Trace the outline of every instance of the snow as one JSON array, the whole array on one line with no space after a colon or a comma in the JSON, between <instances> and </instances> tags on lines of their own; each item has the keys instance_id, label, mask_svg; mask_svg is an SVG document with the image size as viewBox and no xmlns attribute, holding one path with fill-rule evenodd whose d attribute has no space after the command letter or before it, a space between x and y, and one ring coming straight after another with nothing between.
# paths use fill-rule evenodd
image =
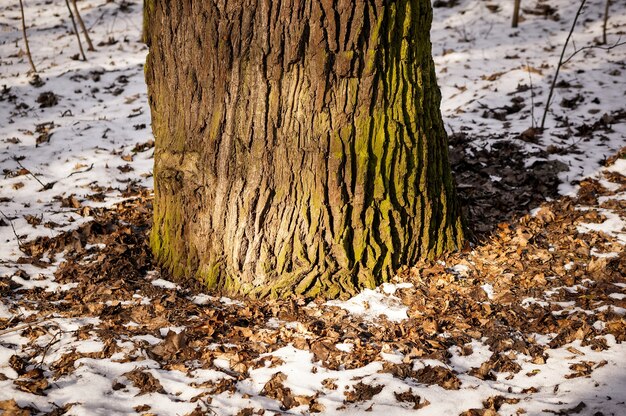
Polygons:
<instances>
[{"instance_id":1,"label":"snow","mask_svg":"<svg viewBox=\"0 0 626 416\"><path fill-rule=\"evenodd\" d=\"M494 298L494 289L492 285L488 283L486 283L480 287L484 290L490 300Z\"/></svg>"},{"instance_id":2,"label":"snow","mask_svg":"<svg viewBox=\"0 0 626 416\"><path fill-rule=\"evenodd\" d=\"M615 172L620 174L624 176L626 176L626 159L617 159L614 164L608 167L606 170L610 172Z\"/></svg>"},{"instance_id":3,"label":"snow","mask_svg":"<svg viewBox=\"0 0 626 416\"><path fill-rule=\"evenodd\" d=\"M464 264L458 264L454 266L453 265L452 270L453 272L461 276L467 276L469 270L469 266Z\"/></svg>"},{"instance_id":4,"label":"snow","mask_svg":"<svg viewBox=\"0 0 626 416\"><path fill-rule=\"evenodd\" d=\"M170 331L175 333L178 334L185 330L187 328L183 327L173 327L169 326L171 327L167 327L161 328L159 329L160 335L163 337L167 336L167 335Z\"/></svg>"},{"instance_id":5,"label":"snow","mask_svg":"<svg viewBox=\"0 0 626 416\"><path fill-rule=\"evenodd\" d=\"M558 409L561 403L570 403L572 408L582 400L587 406L585 414L594 414L596 410L606 414L622 415L624 403L626 399L626 383L623 378L623 373L618 364L623 358L626 353L626 347L623 343L618 345L610 335L607 339L610 350L598 352L589 347L583 347L578 340L572 343L569 347L580 351L583 355L574 357L568 348L562 348L548 350L549 357L545 365L540 366L524 361L523 357L518 357L517 362L522 366L522 370L511 379L506 381L506 385L513 386L513 391L539 385L543 386L535 399L525 401L525 408L528 414L543 414L547 409L551 410ZM564 379L564 376L572 372L569 367L573 364L583 360L598 363L605 359L608 364L595 370L590 377L581 377L569 379L567 384L555 382ZM501 410L503 414L514 413L517 405L504 405ZM608 401L605 401L596 391L601 391L612 398ZM527 377L526 373L535 370L540 370L534 377Z\"/></svg>"},{"instance_id":6,"label":"snow","mask_svg":"<svg viewBox=\"0 0 626 416\"><path fill-rule=\"evenodd\" d=\"M539 122L543 113L550 83L554 74L559 54L580 3L559 1L549 3L558 9L559 21L523 14L526 19L517 30L509 28L513 2L495 2L462 1L458 8L436 8L431 36L442 96L442 110L449 131L481 134L486 131L503 132L510 137L516 136ZM563 162L570 169L559 174L561 181L559 191L564 195L573 195L577 190L577 179L598 174L600 162L625 144L626 128L623 123L612 124L613 132L584 138L569 134L570 126L582 123L592 124L609 111L623 108L625 84L625 49L622 45L609 51L590 49L578 54L560 70L559 79L577 87L555 89L546 123L547 130L536 144L515 140L532 153L540 148L547 149L550 145L575 149L579 155L568 153L561 155L553 153L549 158ZM577 48L593 44L601 36L604 0L588 1L565 55L567 58ZM502 120L480 117L486 108L495 109L510 105L512 96L524 98L525 109ZM622 9L613 1L607 34L609 46L620 41L619 31L626 20ZM583 97L575 111L561 106L562 99L578 95ZM488 147L494 140L477 138L472 142L476 148ZM488 9L496 4L499 12L493 13ZM529 164L539 159L529 158ZM522 9L533 5L522 5Z\"/></svg>"},{"instance_id":7,"label":"snow","mask_svg":"<svg viewBox=\"0 0 626 416\"><path fill-rule=\"evenodd\" d=\"M138 335L140 336L135 336L131 339L133 340L140 341L144 341L150 344L150 345L154 345L159 344L162 340L162 338L159 338L152 335Z\"/></svg>"},{"instance_id":8,"label":"snow","mask_svg":"<svg viewBox=\"0 0 626 416\"><path fill-rule=\"evenodd\" d=\"M231 299L223 296L219 299L221 303L222 303L225 305L233 305L243 307L246 305L243 302L236 300Z\"/></svg>"},{"instance_id":9,"label":"snow","mask_svg":"<svg viewBox=\"0 0 626 416\"><path fill-rule=\"evenodd\" d=\"M177 289L178 286L174 283L170 281L168 281L164 279L156 279L151 282L153 286L160 287L167 289Z\"/></svg>"},{"instance_id":10,"label":"snow","mask_svg":"<svg viewBox=\"0 0 626 416\"><path fill-rule=\"evenodd\" d=\"M605 305L595 309L595 311L604 312L605 312L609 310L614 313L618 315L626 315L626 308L615 306L614 306Z\"/></svg>"},{"instance_id":11,"label":"snow","mask_svg":"<svg viewBox=\"0 0 626 416\"><path fill-rule=\"evenodd\" d=\"M347 353L351 352L354 348L354 344L350 343L337 343L339 344L335 344L335 348L343 352L347 352Z\"/></svg>"},{"instance_id":12,"label":"snow","mask_svg":"<svg viewBox=\"0 0 626 416\"><path fill-rule=\"evenodd\" d=\"M386 294L391 295L395 294L399 289L404 289L413 287L413 283L404 282L402 283L395 284L389 283L383 283L381 286L382 291Z\"/></svg>"},{"instance_id":13,"label":"snow","mask_svg":"<svg viewBox=\"0 0 626 416\"><path fill-rule=\"evenodd\" d=\"M123 380L122 375L137 368L153 368L157 366L154 361L146 360L140 364L131 362L127 363L122 363L105 360L82 359L77 362L77 370L70 376L61 377L57 382L61 388L55 390L48 396L47 400L53 403L67 403L69 399L79 398L79 403L72 407L71 413L75 415L97 415L130 414L135 413L134 407L148 403L155 414L182 414L192 412L196 405L188 401L191 397L185 397L181 400L177 399L175 393L170 396L154 393L143 395L138 395L139 391L135 386L116 391L111 391L111 380ZM185 389L186 395L193 394L194 389L188 386L184 377L179 375L179 381L174 378L177 372L173 371L167 379L159 372L151 371L163 385L175 389L185 382Z\"/></svg>"},{"instance_id":14,"label":"snow","mask_svg":"<svg viewBox=\"0 0 626 416\"><path fill-rule=\"evenodd\" d=\"M468 344L472 350L472 354L465 356L461 355L461 349L457 346L452 347L448 350L452 355L451 362L451 366L456 370L460 372L466 372L473 368L478 368L491 357L492 353L487 346L476 340L474 340Z\"/></svg>"},{"instance_id":15,"label":"snow","mask_svg":"<svg viewBox=\"0 0 626 416\"><path fill-rule=\"evenodd\" d=\"M608 209L600 209L597 211L607 219L603 222L598 224L590 223L581 223L578 227L578 233L587 233L591 231L596 232L602 232L616 237L621 244L626 245L626 222L619 215Z\"/></svg>"},{"instance_id":16,"label":"snow","mask_svg":"<svg viewBox=\"0 0 626 416\"><path fill-rule=\"evenodd\" d=\"M388 293L394 293L398 288L394 285L387 283L375 290L367 289L346 301L334 300L325 303L329 306L334 306L345 309L352 314L373 321L377 320L381 315L385 316L388 320L397 322L408 318L407 309L397 297Z\"/></svg>"},{"instance_id":17,"label":"snow","mask_svg":"<svg viewBox=\"0 0 626 416\"><path fill-rule=\"evenodd\" d=\"M13 315L10 311L9 306L2 303L0 303L0 318L3 319L9 319L14 316Z\"/></svg>"},{"instance_id":18,"label":"snow","mask_svg":"<svg viewBox=\"0 0 626 416\"><path fill-rule=\"evenodd\" d=\"M279 371L287 375L285 385L293 390L295 394L309 395L320 389L322 380L331 378L339 388L320 398L320 403L325 404L328 415L361 415L362 409L373 405L374 414L391 413L395 415L415 414L413 409L399 407L392 393L406 391L410 388L417 394L432 403L416 413L424 415L458 414L470 407L482 408L481 403L485 397L494 396L510 389L514 396L521 399L528 414L541 414L546 409L559 409L559 403L573 403L572 407L582 400L592 409L620 414L626 394L625 383L617 363L626 351L626 346L610 341L611 353L595 352L589 347L582 347L578 341L571 345L584 354L584 359L598 362L606 358L614 365L607 365L595 371L590 378L573 378L566 386L554 384L572 371L568 367L580 361L581 357L575 357L565 348L550 350L550 357L546 365L539 366L528 362L527 357L518 356L516 362L522 366L522 370L510 380L499 380L480 384L478 379L462 376L462 386L460 390L445 390L438 386L411 385L380 372L380 363L372 363L359 369L334 371L318 367L316 372L312 373L312 354L289 346L275 351L271 355L281 358L284 364L271 368L262 368L252 371L252 381L242 382L239 391L253 396L258 395L265 383ZM345 386L355 385L355 379L368 384L383 384L384 388L374 401L365 403L363 408L349 408L340 412L331 410L343 403ZM452 366L462 369L477 367L492 355L480 342L475 341L470 344L474 351L469 357L461 357L453 350ZM603 399L589 392L595 391L596 382L608 388L607 392L613 396L606 408ZM543 386L537 400L528 400L522 389L538 385ZM519 406L515 405L504 405L499 414L514 414ZM436 365L441 363L430 360L423 360L423 365ZM534 377L527 377L534 370L540 370ZM308 374L306 379L301 379L300 374ZM276 409L272 403L268 409Z\"/></svg>"},{"instance_id":19,"label":"snow","mask_svg":"<svg viewBox=\"0 0 626 416\"><path fill-rule=\"evenodd\" d=\"M77 3L96 43L103 41L85 62L69 58L78 51L69 27L64 1L24 1L31 51L45 86L31 87L22 45L18 3L9 1L0 13L0 84L10 88L22 110L7 99L0 100L0 166L6 170L0 180L0 219L10 224L0 227L0 275L26 289L40 288L50 293L71 292L76 283L56 283L54 272L65 258L57 256L46 269L18 262L21 242L72 230L92 219L87 209L81 214L59 202L73 194L82 207L112 206L124 200L122 193L130 184L152 188L152 150L133 152L133 148L152 139L143 69L147 48L138 41L142 18L140 1L119 2L86 0ZM626 144L626 123L611 123L613 129L585 137L575 135L571 126L592 125L613 111L623 109L626 86L626 48L588 49L562 68L559 78L574 87L556 89L545 131L534 144L516 138L540 119L560 50L579 3L557 0L549 3L559 9L559 22L525 13L519 29L509 28L513 2L494 2L500 10L491 13L488 2L462 0L457 8L435 8L432 36L433 50L441 90L443 118L449 133L464 131L473 137L474 150L495 144L494 132L513 140L528 152L527 166L546 159L535 154L552 146L575 151L549 153L548 160L560 161L569 168L559 173L561 195L574 195L582 178L593 177L610 191L618 192L621 186L604 178L603 171L626 175L626 159L619 159L606 169L599 164ZM210 413L231 416L246 406L266 410L268 414L283 414L278 402L260 394L266 382L279 371L287 375L286 385L296 394L311 395L324 390L319 400L328 415L360 415L371 406L372 415L432 415L457 414L470 408L481 408L484 399L506 393L521 400L518 404L504 404L498 413L511 416L521 409L528 415L555 413L584 401L584 414L623 415L626 401L626 345L606 335L608 349L603 351L575 342L549 351L546 365L537 365L521 354L514 359L523 369L509 379L506 373L489 382L461 373L462 388L451 391L382 373L383 361L399 363L407 358L390 348L376 360L360 368L331 370L314 361L313 353L290 346L262 355L259 362L273 356L282 359L282 364L251 369L249 379L235 380L236 391L211 395ZM86 354L98 353L106 347L94 329L79 339L74 335L82 329L102 324L100 318L51 318L33 323L45 333L30 339L17 330L0 330L0 401L14 399L22 406L33 405L45 412L73 402L69 415L103 415L134 414L136 406L148 404L150 413L165 415L189 414L199 403L190 400L205 390L201 383L231 379L229 359L215 358L212 369L167 370L139 352L134 361L124 362L135 350L135 341L157 346L170 331L181 333L186 327L162 327L147 335L118 338L119 351L110 358L79 358L74 365L75 371L58 378L43 397L17 389L13 382L19 375L9 364L10 357L50 346L40 365L47 367L71 351ZM355 317L379 324L381 315L393 323L408 320L408 310L397 295L413 285L406 283L388 283L344 301L331 301L321 306L343 308ZM486 362L493 354L484 340L473 340L467 345L450 347L450 368L463 373ZM577 47L593 44L600 35L604 0L590 0L573 36ZM626 246L626 223L616 210L601 208L602 224L579 223L578 233L605 233ZM123 375L140 367L160 381L166 393L141 394ZM385 386L373 400L358 404L346 404L344 393L359 381ZM626 28L626 5L613 1L609 24L609 44L615 43ZM545 297L528 297L520 305L527 308L535 304L559 307L554 313L593 312L575 307L575 302L554 302ZM510 105L512 96L525 98L525 108L503 120L481 116L484 111ZM9 298L0 298L0 321L37 314L36 309L14 308ZM398 402L393 394L410 390L431 403L418 411ZM583 360L606 364L585 377L567 378L571 365ZM193 303L245 307L242 301L199 294L192 297ZM60 100L54 107L40 108L36 100L45 91L52 91ZM181 289L152 271L146 277L156 288ZM53 123L48 142L37 144L37 125ZM299 323L270 319L266 326L299 330ZM558 103L579 93L584 100L573 110ZM444 364L438 360L414 359L414 368ZM610 259L619 255L618 251L602 252L591 246L593 256ZM335 343L335 349L347 354L354 350L353 342ZM626 192L598 199L600 203L625 200ZM459 263L450 269L459 276L467 275L469 266ZM487 283L481 286L491 300L494 296L494 285ZM334 378L337 390L327 390L321 382ZM611 293L607 296L623 305L624 293ZM537 335L535 339L547 345L555 336ZM26 216L41 218L41 226L30 225ZM562 288L569 292L584 293L581 285ZM124 381L127 387L113 391L112 382ZM626 309L616 305L609 309L624 316ZM534 386L540 390L531 396L521 391ZM601 332L607 324L597 320L593 327ZM308 411L305 406L292 409L290 415ZM140 305L148 305L154 300L141 296ZM102 192L102 202L87 197ZM23 166L32 173L15 176ZM213 348L230 348L232 344L214 344ZM569 271L577 264L573 261L563 267ZM44 191L40 182L55 185ZM463 355L464 347L471 347L471 354ZM18 269L28 274L29 279L17 274ZM584 355L572 355L571 346ZM57 223L57 227L47 228L44 223ZM491 175L495 182L504 178ZM607 311L606 305L594 310Z\"/></svg>"},{"instance_id":20,"label":"snow","mask_svg":"<svg viewBox=\"0 0 626 416\"><path fill-rule=\"evenodd\" d=\"M205 305L212 301L216 300L215 299L214 297L204 294L198 294L200 295L195 295L191 297L192 302L198 305Z\"/></svg>"},{"instance_id":21,"label":"snow","mask_svg":"<svg viewBox=\"0 0 626 416\"><path fill-rule=\"evenodd\" d=\"M542 306L548 306L549 304L548 302L542 301L535 298L526 298L522 300L521 304L523 307L527 307L533 304L538 304Z\"/></svg>"},{"instance_id":22,"label":"snow","mask_svg":"<svg viewBox=\"0 0 626 416\"><path fill-rule=\"evenodd\" d=\"M615 252L610 252L604 253L598 252L596 248L594 246L591 250L591 254L599 258L615 258L619 256L619 253Z\"/></svg>"},{"instance_id":23,"label":"snow","mask_svg":"<svg viewBox=\"0 0 626 416\"><path fill-rule=\"evenodd\" d=\"M16 58L22 44L17 3L3 9L0 19L3 29L0 40L0 54L3 58L0 83L7 85L28 108L17 113L9 100L0 101L0 113L6 122L0 123L0 164L2 168L13 171L23 166L34 174L3 178L0 192L11 200L2 204L2 212L9 217L15 217L12 222L17 234L28 240L43 235L49 236L88 221L89 217L80 217L67 208L61 207L54 198L59 195L65 197L74 194L83 205L96 206L101 204L83 200L95 183L107 190L104 205L120 202L121 191L132 180L147 186L153 185L149 174L152 169L150 152L138 153L133 159L131 172L124 173L117 168L129 164L120 157L130 153L134 146L151 138L148 128L136 129L132 126L149 126L149 115L142 69L147 50L137 39L141 22L139 4L131 4L131 13L127 16L113 3L91 1L78 3L95 42L113 39L119 42L114 45L97 47L97 52L88 53L88 62L68 58L77 51L76 38L65 32L67 10L63 1L44 7L33 1L26 1L25 12L29 24L28 33L33 58L45 85L39 88L30 87L25 57ZM0 245L0 259L20 256L17 241L10 232ZM49 142L36 145L36 124L54 123ZM38 95L49 90L59 97L57 106L42 109L36 102ZM41 216L44 222L55 222L63 226L54 229L33 227L25 221L24 215ZM45 184L54 183L52 189L42 190L39 181ZM24 157L19 163L14 159Z\"/></svg>"}]
</instances>

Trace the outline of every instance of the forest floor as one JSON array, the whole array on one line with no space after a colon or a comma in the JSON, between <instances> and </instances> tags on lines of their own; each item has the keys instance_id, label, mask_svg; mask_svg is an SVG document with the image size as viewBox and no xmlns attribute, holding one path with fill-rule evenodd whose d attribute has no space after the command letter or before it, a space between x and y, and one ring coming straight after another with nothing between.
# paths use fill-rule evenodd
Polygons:
<instances>
[{"instance_id":1,"label":"forest floor","mask_svg":"<svg viewBox=\"0 0 626 416\"><path fill-rule=\"evenodd\" d=\"M192 282L173 282L153 265L146 239L151 222L152 156L153 142L142 67L148 50L140 43L141 5L139 1L84 0L78 4L96 46L82 62L64 1L25 1L30 45L40 77L29 74L21 36L19 2L0 9L0 277L0 413L11 415L47 414L270 415L276 414L383 415L624 415L626 410L626 44L607 49L587 48L601 41L604 0L587 1L566 56L583 47L561 71L544 132L533 129L541 117L560 51L579 4L566 0L524 2L519 29L509 28L513 2L435 1L432 41L443 98L442 109L450 136L451 158L471 233L468 249L431 262L406 266L393 281L345 301L255 301L210 296ZM626 3L613 2L607 28L609 47L626 40Z\"/></svg>"}]
</instances>

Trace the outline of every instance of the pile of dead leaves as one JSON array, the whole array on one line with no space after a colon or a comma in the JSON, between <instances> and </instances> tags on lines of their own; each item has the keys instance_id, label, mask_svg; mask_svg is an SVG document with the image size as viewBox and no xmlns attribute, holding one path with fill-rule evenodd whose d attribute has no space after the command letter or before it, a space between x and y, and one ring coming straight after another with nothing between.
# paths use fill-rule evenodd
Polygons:
<instances>
[{"instance_id":1,"label":"pile of dead leaves","mask_svg":"<svg viewBox=\"0 0 626 416\"><path fill-rule=\"evenodd\" d=\"M607 349L605 336L611 334L620 342L626 339L625 318L614 310L614 306L626 307L625 302L610 295L624 292L626 271L626 254L612 236L596 233L579 233L578 225L603 221L601 207L626 216L624 200L604 198L626 189L626 178L614 173L606 175L619 189L610 191L595 179L583 182L577 199L566 198L543 204L535 216L525 215L513 223L490 224L511 214L503 209L512 202L503 196L510 183L520 180L519 173L499 173L507 178L491 190L472 190L467 198L477 203L473 214L485 218L491 231L485 242L435 262L425 261L401 271L398 279L414 283L396 294L408 308L408 320L393 323L382 317L376 323L351 315L343 309L326 306L323 300L248 300L225 304L213 297L201 306L190 301L202 288L193 282L180 282L176 288L157 287L150 282L161 276L152 261L146 237L151 223L151 196L145 189L111 209L91 209L93 221L53 238L40 238L24 245L24 262L48 268L54 258L63 255L65 260L56 273L57 282L77 285L66 293L22 288L9 279L0 280L2 296L14 296L15 305L37 302L39 314L0 323L0 329L26 325L34 343L47 324L38 321L43 316L68 317L99 317L101 324L77 330L76 337L97 336L107 346L96 356L108 358L119 350L115 340L150 334L162 340L155 345L135 339L135 351L125 359L130 361L146 354L164 368L190 372L201 367L227 373L222 381L205 385L206 393L196 398L210 404L212 395L235 390L237 381L248 379L250 369L281 364L279 359L267 354L287 345L310 351L320 365L332 369L360 367L381 359L381 353L392 351L404 355L402 364L385 363L382 370L399 379L456 390L463 386L457 374L447 366L428 366L415 370L414 360L430 358L449 364L451 347L459 347L462 355L472 355L471 340L484 340L493 354L482 366L470 369L467 374L482 380L493 380L499 373L511 377L522 369L515 358L522 353L535 364L544 365L549 358L545 350L560 347L577 339L597 350ZM34 356L15 356L16 386L36 394L45 394L53 379L74 371L76 360L88 354L68 353L44 371L35 372ZM323 391L311 396L296 395L285 384L286 375L277 371L261 393L277 401L284 410L306 404L312 413L324 410L317 400ZM165 389L148 371L136 370L115 381L112 389L135 385L142 394ZM522 184L522 193L508 197L516 201L537 192L551 195L553 177L543 178L527 173ZM359 382L345 392L344 406L374 400L383 387ZM514 399L499 396L486 401L483 409L470 410L467 414L495 414L500 406ZM581 359L572 369L571 377L585 376L604 364ZM417 409L429 404L411 391L396 394L396 399ZM535 334L557 334L548 345L537 343ZM501 194L501 204L487 210L481 205ZM468 165L468 177L490 175ZM355 347L349 352L341 351L334 345L349 342ZM185 327L182 332L159 333L163 327ZM217 359L229 362L229 370L214 364ZM597 253L618 252L616 256L595 257ZM485 283L493 286L493 296L485 291ZM337 389L332 380L327 380L327 389ZM0 406L16 406L14 402L2 402ZM593 324L600 319L606 324L600 327ZM282 325L267 325L270 319ZM20 277L30 278L23 270Z\"/></svg>"}]
</instances>

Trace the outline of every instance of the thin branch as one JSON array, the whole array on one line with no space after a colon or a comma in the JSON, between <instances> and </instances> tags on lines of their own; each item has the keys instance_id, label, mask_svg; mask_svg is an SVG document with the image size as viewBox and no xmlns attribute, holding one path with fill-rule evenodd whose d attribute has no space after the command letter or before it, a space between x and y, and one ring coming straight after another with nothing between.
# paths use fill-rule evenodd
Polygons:
<instances>
[{"instance_id":1,"label":"thin branch","mask_svg":"<svg viewBox=\"0 0 626 416\"><path fill-rule=\"evenodd\" d=\"M547 100L540 128L543 130L545 125L545 121L549 110L550 104L554 90L562 64L563 64L563 60L567 46L575 28L578 19L581 14L583 8L586 3L586 0L582 0L579 8L576 14L569 33L566 40L561 53L559 61L552 83Z\"/></svg>"},{"instance_id":2,"label":"thin branch","mask_svg":"<svg viewBox=\"0 0 626 416\"><path fill-rule=\"evenodd\" d=\"M25 168L17 158L14 158L14 160L18 165L21 168L28 172L28 174L34 178L42 187L43 187L47 186L29 170L30 169Z\"/></svg>"},{"instance_id":3,"label":"thin branch","mask_svg":"<svg viewBox=\"0 0 626 416\"><path fill-rule=\"evenodd\" d=\"M25 46L27 55L31 68L34 73L37 73L37 70L33 61L29 46L27 35L24 11L23 4L22 0L19 0L21 15L22 25L22 29Z\"/></svg>"},{"instance_id":4,"label":"thin branch","mask_svg":"<svg viewBox=\"0 0 626 416\"><path fill-rule=\"evenodd\" d=\"M66 177L68 178L76 174L84 173L92 170L94 166L93 162L89 167L83 170L77 171L71 173Z\"/></svg>"},{"instance_id":5,"label":"thin branch","mask_svg":"<svg viewBox=\"0 0 626 416\"><path fill-rule=\"evenodd\" d=\"M88 51L95 51L95 49L92 42L87 29L77 7L76 0L72 0L72 5L77 19L82 30L88 45Z\"/></svg>"},{"instance_id":6,"label":"thin branch","mask_svg":"<svg viewBox=\"0 0 626 416\"><path fill-rule=\"evenodd\" d=\"M530 65L526 61L527 66L527 70L529 78L530 87L531 93L531 126L534 130L535 126L534 107L535 107L534 102L534 91L531 72L530 67Z\"/></svg>"},{"instance_id":7,"label":"thin branch","mask_svg":"<svg viewBox=\"0 0 626 416\"><path fill-rule=\"evenodd\" d=\"M607 44L607 36L606 34L607 30L607 26L609 15L609 11L611 0L606 0L604 17L603 22L603 44Z\"/></svg>"},{"instance_id":8,"label":"thin branch","mask_svg":"<svg viewBox=\"0 0 626 416\"><path fill-rule=\"evenodd\" d=\"M599 49L608 51L622 45L626 44L626 41L620 42L620 37L616 42L616 43L610 46L605 46L605 47L597 45L592 45L586 46L576 50L565 60L561 63L564 65L568 63L572 58L580 52L585 50L592 49Z\"/></svg>"},{"instance_id":9,"label":"thin branch","mask_svg":"<svg viewBox=\"0 0 626 416\"><path fill-rule=\"evenodd\" d=\"M23 244L19 236L16 231L12 220L5 214L0 209L0 214L8 221L12 229L13 233L17 240L18 244L18 248L23 252ZM2 335L1 331L0 335Z\"/></svg>"},{"instance_id":10,"label":"thin branch","mask_svg":"<svg viewBox=\"0 0 626 416\"><path fill-rule=\"evenodd\" d=\"M67 332L71 332L69 331L65 331L60 328L58 324L56 324L58 331L54 333L48 344L43 347L43 351L41 359L38 365L39 369L40 368L44 365L45 359L48 353L48 352L53 345L61 341L61 336Z\"/></svg>"},{"instance_id":11,"label":"thin branch","mask_svg":"<svg viewBox=\"0 0 626 416\"><path fill-rule=\"evenodd\" d=\"M2 336L12 332L14 332L29 328L35 325L38 325L42 323L51 320L53 317L51 313L50 315L48 315L42 319L34 322L22 324L12 328L10 328L0 331L0 336Z\"/></svg>"},{"instance_id":12,"label":"thin branch","mask_svg":"<svg viewBox=\"0 0 626 416\"><path fill-rule=\"evenodd\" d=\"M84 61L87 61L87 59L83 49L82 44L79 33L74 16L69 3L69 0L65 0L66 5L69 12L73 27L77 38L80 51L81 54Z\"/></svg>"}]
</instances>

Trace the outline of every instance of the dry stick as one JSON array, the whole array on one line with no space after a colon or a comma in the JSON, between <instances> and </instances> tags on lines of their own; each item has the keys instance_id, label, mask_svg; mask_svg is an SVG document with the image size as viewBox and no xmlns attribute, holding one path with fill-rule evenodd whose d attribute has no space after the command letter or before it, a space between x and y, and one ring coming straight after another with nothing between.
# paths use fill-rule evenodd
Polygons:
<instances>
[{"instance_id":1,"label":"dry stick","mask_svg":"<svg viewBox=\"0 0 626 416\"><path fill-rule=\"evenodd\" d=\"M531 94L531 125L532 129L535 129L535 125L534 108L535 107L534 102L534 90L532 81L532 77L529 62L528 64L528 60L526 63L527 64L527 68L529 79Z\"/></svg>"},{"instance_id":2,"label":"dry stick","mask_svg":"<svg viewBox=\"0 0 626 416\"><path fill-rule=\"evenodd\" d=\"M82 30L88 45L88 51L95 51L95 49L88 33L88 31L80 14L76 2L76 0L72 0L72 5L77 19Z\"/></svg>"},{"instance_id":3,"label":"dry stick","mask_svg":"<svg viewBox=\"0 0 626 416\"><path fill-rule=\"evenodd\" d=\"M21 12L22 28L23 36L26 50L28 59L32 70L35 73L37 73L37 70L33 61L29 46L26 29L25 18L23 4L22 0L19 0L20 8Z\"/></svg>"},{"instance_id":4,"label":"dry stick","mask_svg":"<svg viewBox=\"0 0 626 416\"><path fill-rule=\"evenodd\" d=\"M84 61L87 61L87 59L83 49L82 44L79 33L74 17L74 15L69 4L69 0L65 0L67 8L69 12L73 27L77 38L80 51Z\"/></svg>"},{"instance_id":5,"label":"dry stick","mask_svg":"<svg viewBox=\"0 0 626 416\"><path fill-rule=\"evenodd\" d=\"M10 328L0 331L0 336L2 336L9 333L19 331L42 323L48 321L53 318L52 315L49 315L44 318L38 321L27 323L11 328Z\"/></svg>"},{"instance_id":6,"label":"dry stick","mask_svg":"<svg viewBox=\"0 0 626 416\"><path fill-rule=\"evenodd\" d=\"M612 0L606 0L605 9L605 11L603 23L603 44L607 44L607 38L606 33L608 20L609 14L609 9L611 1Z\"/></svg>"},{"instance_id":7,"label":"dry stick","mask_svg":"<svg viewBox=\"0 0 626 416\"><path fill-rule=\"evenodd\" d=\"M8 221L12 229L13 233L16 238L18 243L18 248L21 250L19 251L23 251L23 244L19 236L16 231L12 220L5 214L0 209L0 214ZM1 336L3 334L1 333L0 333Z\"/></svg>"},{"instance_id":8,"label":"dry stick","mask_svg":"<svg viewBox=\"0 0 626 416\"><path fill-rule=\"evenodd\" d=\"M61 341L61 337L58 335L63 335L66 331L62 330L57 324L57 328L59 329L59 331L55 333L51 339L45 347L44 347L42 356L39 365L40 369L43 366L46 356L49 350L52 346L53 345Z\"/></svg>"},{"instance_id":9,"label":"dry stick","mask_svg":"<svg viewBox=\"0 0 626 416\"><path fill-rule=\"evenodd\" d=\"M16 158L14 158L14 160L18 165L18 166L26 171L31 176L43 187L47 186L34 174L28 169L24 167L24 165Z\"/></svg>"},{"instance_id":10,"label":"dry stick","mask_svg":"<svg viewBox=\"0 0 626 416\"><path fill-rule=\"evenodd\" d=\"M567 46L575 28L578 19L587 0L582 0L579 8L577 12L570 30L562 50L560 57L553 80L551 86L547 100L540 128L542 130L544 129L546 117L549 110L550 104L552 97L559 73L560 69L563 64L563 60L564 56Z\"/></svg>"},{"instance_id":11,"label":"dry stick","mask_svg":"<svg viewBox=\"0 0 626 416\"><path fill-rule=\"evenodd\" d=\"M94 163L92 163L89 167L83 170L75 171L69 174L67 177L68 178L74 175L74 174L78 174L87 172L92 170L94 166Z\"/></svg>"},{"instance_id":12,"label":"dry stick","mask_svg":"<svg viewBox=\"0 0 626 416\"><path fill-rule=\"evenodd\" d=\"M518 27L519 17L520 8L521 0L515 0L514 3L514 9L512 22L512 26L513 28L517 28Z\"/></svg>"},{"instance_id":13,"label":"dry stick","mask_svg":"<svg viewBox=\"0 0 626 416\"><path fill-rule=\"evenodd\" d=\"M604 47L596 45L591 45L583 47L580 48L575 50L568 58L563 61L563 65L567 64L572 58L582 51L592 49L599 49L607 51L609 51L615 48L626 44L626 41L624 41L620 42L621 38L621 36L613 45Z\"/></svg>"}]
</instances>

